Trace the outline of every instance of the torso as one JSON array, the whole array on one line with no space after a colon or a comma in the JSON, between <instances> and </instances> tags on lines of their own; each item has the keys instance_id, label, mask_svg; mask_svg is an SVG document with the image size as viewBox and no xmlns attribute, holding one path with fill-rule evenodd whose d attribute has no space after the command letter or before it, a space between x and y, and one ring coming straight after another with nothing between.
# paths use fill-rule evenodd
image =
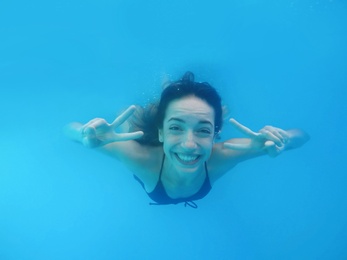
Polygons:
<instances>
[{"instance_id":1,"label":"torso","mask_svg":"<svg viewBox=\"0 0 347 260\"><path fill-rule=\"evenodd\" d=\"M178 183L174 181L170 178L170 175L167 171L167 167L164 160L161 178L160 177L162 159L164 155L162 148L161 151L156 151L156 156L149 161L146 161L146 165L151 165L151 167L143 166L141 170L142 174L141 175L145 174L146 178L142 178L139 176L139 172L135 172L137 177L141 180L147 193L151 193L156 187L159 181L160 180L168 196L173 199L178 198L185 197L189 197L199 192L205 181L207 176L206 175L205 169L194 180L185 182L183 179L182 182ZM209 182L212 186L211 180L210 173L208 173ZM207 171L209 172L208 162L207 164ZM160 158L160 160L157 159ZM152 163L149 162L152 161Z\"/></svg>"},{"instance_id":2,"label":"torso","mask_svg":"<svg viewBox=\"0 0 347 260\"><path fill-rule=\"evenodd\" d=\"M204 183L207 177L208 180L207 172L205 170L194 179L190 181L188 180L183 180L180 182L175 181L171 179L166 167L165 161L165 157L163 154L163 157L164 165L163 165L161 177L160 178L160 173L159 171L158 181L161 181L166 192L169 197L172 198L189 197L195 194L200 190Z\"/></svg>"},{"instance_id":3,"label":"torso","mask_svg":"<svg viewBox=\"0 0 347 260\"><path fill-rule=\"evenodd\" d=\"M146 156L143 156L141 160L136 159L137 165L135 166L130 164L132 172L140 179L144 186L145 190L149 193L153 191L158 183L162 160L164 153L162 147L150 147L148 151L146 151ZM168 196L175 198L185 196L190 196L196 193L201 187L205 179L206 175L202 174L188 185L178 185L172 182L168 176L165 166L164 167L161 180ZM211 157L207 162L207 168L211 185L228 171L237 164L231 160L229 155L225 156L217 146L217 151L215 150Z\"/></svg>"},{"instance_id":4,"label":"torso","mask_svg":"<svg viewBox=\"0 0 347 260\"><path fill-rule=\"evenodd\" d=\"M176 204L182 202L190 202L204 198L210 191L212 187L211 186L206 165L205 162L204 169L204 174L199 174L197 179L193 182L186 185L178 184L175 185L169 178L165 178L164 167L165 163L165 155L163 155L162 163L157 182L153 190L150 191L146 190L144 183L140 179L135 176L135 177L145 189L149 197L154 201L159 204ZM200 179L202 181L200 184ZM196 203L191 203L194 205Z\"/></svg>"}]
</instances>

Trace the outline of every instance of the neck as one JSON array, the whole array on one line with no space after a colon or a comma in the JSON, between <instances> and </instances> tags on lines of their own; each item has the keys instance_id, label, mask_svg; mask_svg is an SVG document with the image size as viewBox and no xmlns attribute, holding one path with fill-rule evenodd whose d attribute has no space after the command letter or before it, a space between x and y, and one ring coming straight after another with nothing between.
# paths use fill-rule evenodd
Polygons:
<instances>
[{"instance_id":1,"label":"neck","mask_svg":"<svg viewBox=\"0 0 347 260\"><path fill-rule=\"evenodd\" d=\"M196 183L199 179L204 179L205 177L205 168L204 163L201 167L200 166L198 170L190 172L180 171L172 166L169 162L165 161L163 166L162 179L164 178L166 182L176 186L188 186L192 184L192 183Z\"/></svg>"}]
</instances>

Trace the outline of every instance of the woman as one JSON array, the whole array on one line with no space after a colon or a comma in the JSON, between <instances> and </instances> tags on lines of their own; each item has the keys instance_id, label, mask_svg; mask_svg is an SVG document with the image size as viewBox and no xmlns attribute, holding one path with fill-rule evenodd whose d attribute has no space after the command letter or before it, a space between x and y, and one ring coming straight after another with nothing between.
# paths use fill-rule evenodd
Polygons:
<instances>
[{"instance_id":1,"label":"woman","mask_svg":"<svg viewBox=\"0 0 347 260\"><path fill-rule=\"evenodd\" d=\"M159 103L151 105L146 108L131 106L110 124L103 119L97 118L92 120L86 124L74 123L67 126L66 133L70 138L84 144L86 146L95 148L121 161L132 171L147 193L156 203L150 204L175 204L183 202L193 207L197 207L194 201L202 198L207 195L215 181L217 180L242 161L262 155L267 154L273 157L285 150L296 148L304 144L310 138L306 133L298 129L284 130L269 126L264 127L257 134L233 119L229 120L235 127L245 134L248 138L231 139L223 142L216 142L222 128L223 118L221 99L215 89L207 83L200 83L194 82L194 75L188 71L181 80L172 83L163 90ZM118 133L114 130L125 122L129 123L130 127L128 133Z\"/></svg>"}]
</instances>

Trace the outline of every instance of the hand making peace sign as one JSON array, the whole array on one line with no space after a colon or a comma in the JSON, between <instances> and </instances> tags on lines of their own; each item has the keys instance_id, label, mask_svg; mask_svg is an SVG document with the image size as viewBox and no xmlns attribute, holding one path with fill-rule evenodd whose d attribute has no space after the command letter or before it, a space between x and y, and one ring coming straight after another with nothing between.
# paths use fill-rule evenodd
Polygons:
<instances>
[{"instance_id":1,"label":"hand making peace sign","mask_svg":"<svg viewBox=\"0 0 347 260\"><path fill-rule=\"evenodd\" d=\"M235 119L229 119L230 123L237 129L245 134L250 139L250 143L235 143L225 142L224 147L235 150L263 149L270 155L268 156L274 157L280 154L284 150L287 143L289 139L289 136L287 132L279 128L274 127L270 126L267 126L263 128L257 133L236 121Z\"/></svg>"},{"instance_id":2,"label":"hand making peace sign","mask_svg":"<svg viewBox=\"0 0 347 260\"><path fill-rule=\"evenodd\" d=\"M132 140L140 138L144 132L140 131L129 133L117 133L116 128L123 124L134 112L136 108L133 104L125 111L119 116L110 124L104 119L100 118L96 118L90 121L86 124L81 127L80 132L82 136L82 143L86 146L93 148L107 144L112 142Z\"/></svg>"}]
</instances>

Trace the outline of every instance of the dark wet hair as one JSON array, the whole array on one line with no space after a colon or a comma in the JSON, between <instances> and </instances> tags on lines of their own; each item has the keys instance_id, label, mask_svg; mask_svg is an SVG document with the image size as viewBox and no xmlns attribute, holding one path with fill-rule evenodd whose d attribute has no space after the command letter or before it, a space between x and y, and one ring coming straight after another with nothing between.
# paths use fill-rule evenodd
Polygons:
<instances>
[{"instance_id":1,"label":"dark wet hair","mask_svg":"<svg viewBox=\"0 0 347 260\"><path fill-rule=\"evenodd\" d=\"M151 104L146 107L138 107L138 108L130 122L130 131L136 131L140 130L144 132L144 136L136 141L140 143L155 146L161 145L158 139L158 129L162 129L165 115L168 105L173 101L188 96L194 96L203 100L213 108L215 113L215 133L216 135L221 131L223 122L223 116L221 98L216 89L206 82L194 82L194 74L190 72L186 72L181 80L176 81L168 85L163 91L160 99L158 103Z\"/></svg>"}]
</instances>

